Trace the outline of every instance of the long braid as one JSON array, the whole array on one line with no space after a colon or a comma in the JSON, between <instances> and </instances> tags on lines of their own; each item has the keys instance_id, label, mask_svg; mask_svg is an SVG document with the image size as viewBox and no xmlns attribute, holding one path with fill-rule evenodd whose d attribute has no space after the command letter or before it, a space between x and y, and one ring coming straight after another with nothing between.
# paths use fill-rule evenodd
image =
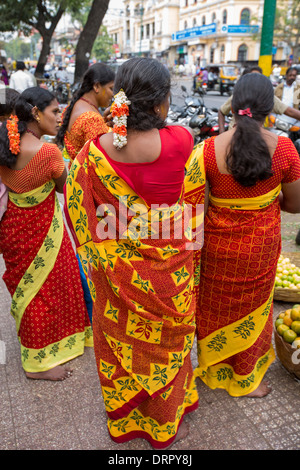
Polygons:
<instances>
[{"instance_id":1,"label":"long braid","mask_svg":"<svg viewBox=\"0 0 300 470\"><path fill-rule=\"evenodd\" d=\"M72 112L74 107L76 103L86 92L86 91L82 85L81 87L74 95L70 103L67 107L64 113L63 117L63 121L60 127L56 137L56 143L62 147L63 147L64 143L64 137L68 128L69 123Z\"/></svg>"}]
</instances>

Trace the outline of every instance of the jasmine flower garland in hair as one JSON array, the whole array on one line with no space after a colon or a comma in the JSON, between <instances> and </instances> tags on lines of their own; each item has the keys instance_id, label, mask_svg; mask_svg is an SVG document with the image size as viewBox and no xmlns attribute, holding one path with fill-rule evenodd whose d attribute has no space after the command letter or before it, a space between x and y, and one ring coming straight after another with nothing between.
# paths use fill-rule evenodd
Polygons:
<instances>
[{"instance_id":1,"label":"jasmine flower garland in hair","mask_svg":"<svg viewBox=\"0 0 300 470\"><path fill-rule=\"evenodd\" d=\"M111 111L113 119L114 124L113 129L114 136L113 143L116 148L120 149L127 144L127 117L129 114L129 107L128 107L131 103L122 89L114 96L114 101L111 107Z\"/></svg>"}]
</instances>

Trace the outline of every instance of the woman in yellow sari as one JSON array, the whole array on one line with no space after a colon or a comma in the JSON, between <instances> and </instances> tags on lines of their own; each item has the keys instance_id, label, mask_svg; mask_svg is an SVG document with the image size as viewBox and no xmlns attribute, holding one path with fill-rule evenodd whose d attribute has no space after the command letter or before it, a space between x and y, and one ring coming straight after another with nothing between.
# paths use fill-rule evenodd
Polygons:
<instances>
[{"instance_id":1,"label":"woman in yellow sari","mask_svg":"<svg viewBox=\"0 0 300 470\"><path fill-rule=\"evenodd\" d=\"M224 388L231 396L265 396L270 390L268 384L263 378L275 355L271 344L272 334L273 291L277 264L281 249L280 208L289 212L300 212L300 161L295 148L288 138L276 136L263 128L264 119L272 109L274 93L270 81L261 74L247 74L238 81L234 91L232 105L237 125L231 130L205 142L204 157L206 176L210 191L209 205L205 221L204 244L201 255L201 268L199 310L197 316L198 366L196 373L210 388Z\"/></svg>"},{"instance_id":2,"label":"woman in yellow sari","mask_svg":"<svg viewBox=\"0 0 300 470\"><path fill-rule=\"evenodd\" d=\"M197 149L189 159L193 146L193 138L189 130L178 126L166 126L164 122L169 108L170 75L163 65L152 59L131 59L123 64L118 71L115 84L116 93L112 113L114 120L114 131L87 143L72 165L66 187L68 212L77 244L77 250L88 279L90 290L94 300L93 326L96 361L105 405L108 417L108 429L112 440L122 443L138 437L147 439L154 448L165 448L187 433L184 415L196 409L198 400L194 382L190 354L195 332L195 304L194 251L189 248L189 230L181 223L184 209L184 194L194 206L203 193L204 178L199 166L201 149ZM186 164L188 169L185 189L183 184Z\"/></svg>"}]
</instances>

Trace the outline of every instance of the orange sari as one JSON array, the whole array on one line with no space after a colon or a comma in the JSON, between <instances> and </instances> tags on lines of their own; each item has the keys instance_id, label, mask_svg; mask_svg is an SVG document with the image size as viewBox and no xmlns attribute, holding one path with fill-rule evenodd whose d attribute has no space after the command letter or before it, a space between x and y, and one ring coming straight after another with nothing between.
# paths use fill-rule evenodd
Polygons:
<instances>
[{"instance_id":1,"label":"orange sari","mask_svg":"<svg viewBox=\"0 0 300 470\"><path fill-rule=\"evenodd\" d=\"M80 115L75 121L71 128L70 132L67 131L64 138L64 143L63 156L66 161L69 161L70 166L76 157L78 153L82 148L87 141L96 137L104 133L110 132L111 130L105 123L101 114L94 111L87 111Z\"/></svg>"},{"instance_id":2,"label":"orange sari","mask_svg":"<svg viewBox=\"0 0 300 470\"><path fill-rule=\"evenodd\" d=\"M152 212L143 199L116 174L103 153L91 142L87 143L72 165L67 182L66 195L69 216L77 244L77 250L87 277L94 303L93 318L93 329L96 361L105 405L108 417L108 428L111 438L117 442L124 442L138 437L147 439L154 448L164 448L173 442L185 414L197 408L198 397L194 381L190 355L195 333L195 296L194 251L187 251L186 244L190 241L185 232L176 237L174 231L174 221L183 214L184 190L179 201L170 208ZM191 204L202 200L204 182L200 168L202 164L197 153L193 161L195 172L198 164L198 173L194 179L192 169L188 171L185 192L190 195ZM170 222L172 229L167 240L159 236L164 222ZM109 220L108 232L104 229ZM203 213L199 226L203 222ZM152 233L157 235L150 239Z\"/></svg>"}]
</instances>

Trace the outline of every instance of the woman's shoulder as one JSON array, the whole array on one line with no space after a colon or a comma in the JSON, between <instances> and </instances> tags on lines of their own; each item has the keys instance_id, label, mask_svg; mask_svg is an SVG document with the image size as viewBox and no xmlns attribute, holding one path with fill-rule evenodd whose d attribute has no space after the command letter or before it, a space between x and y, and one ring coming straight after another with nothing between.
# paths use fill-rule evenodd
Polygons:
<instances>
[{"instance_id":1,"label":"woman's shoulder","mask_svg":"<svg viewBox=\"0 0 300 470\"><path fill-rule=\"evenodd\" d=\"M62 155L62 153L58 146L54 143L44 142L42 146L39 151L40 152L41 152L44 154L58 155Z\"/></svg>"},{"instance_id":2,"label":"woman's shoulder","mask_svg":"<svg viewBox=\"0 0 300 470\"><path fill-rule=\"evenodd\" d=\"M161 136L166 136L166 138L170 137L170 138L178 140L186 139L188 141L194 140L193 131L188 127L177 125L168 125L159 131Z\"/></svg>"}]
</instances>

